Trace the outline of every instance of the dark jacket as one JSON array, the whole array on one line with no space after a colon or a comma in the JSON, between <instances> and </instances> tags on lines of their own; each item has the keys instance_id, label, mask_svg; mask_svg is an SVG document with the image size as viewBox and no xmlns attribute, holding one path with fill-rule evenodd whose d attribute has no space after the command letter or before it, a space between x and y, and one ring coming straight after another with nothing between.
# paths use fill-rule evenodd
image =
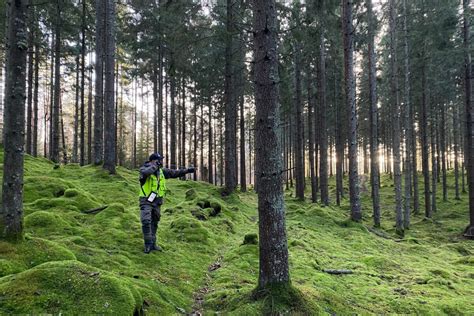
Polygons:
<instances>
[{"instance_id":1,"label":"dark jacket","mask_svg":"<svg viewBox=\"0 0 474 316\"><path fill-rule=\"evenodd\" d=\"M160 167L150 162L145 162L143 166L139 168L140 176L139 181L140 179L140 185L144 184L148 176L155 174L159 179L159 173ZM176 169L161 168L166 179L173 178L177 178L185 176L188 172L188 169L180 169L174 170ZM140 200L140 205L145 204L152 204L153 206L157 206L163 204L163 199L157 197L154 202L151 203L147 201L147 199L142 197Z\"/></svg>"}]
</instances>

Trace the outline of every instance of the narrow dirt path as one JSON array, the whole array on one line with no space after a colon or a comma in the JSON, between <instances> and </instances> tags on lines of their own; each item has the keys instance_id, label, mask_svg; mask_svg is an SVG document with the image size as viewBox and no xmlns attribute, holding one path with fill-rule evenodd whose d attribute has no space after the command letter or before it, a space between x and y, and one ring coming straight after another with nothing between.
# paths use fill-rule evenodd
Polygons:
<instances>
[{"instance_id":1,"label":"narrow dirt path","mask_svg":"<svg viewBox=\"0 0 474 316\"><path fill-rule=\"evenodd\" d=\"M213 291L211 285L212 279L210 273L211 273L221 268L222 264L223 256L219 255L213 263L209 265L208 270L205 275L205 281L204 286L200 288L193 293L194 303L192 308L192 312L187 315L192 316L199 316L203 315L203 307L205 300L205 296Z\"/></svg>"}]
</instances>

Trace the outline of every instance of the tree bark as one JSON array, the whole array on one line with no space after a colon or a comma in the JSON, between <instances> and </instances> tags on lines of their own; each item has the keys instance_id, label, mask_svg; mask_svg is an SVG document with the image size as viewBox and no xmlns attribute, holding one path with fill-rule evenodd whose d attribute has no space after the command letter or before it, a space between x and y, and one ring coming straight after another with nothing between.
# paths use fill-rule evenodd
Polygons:
<instances>
[{"instance_id":1,"label":"tree bark","mask_svg":"<svg viewBox=\"0 0 474 316\"><path fill-rule=\"evenodd\" d=\"M470 24L469 22L470 18L469 9L470 0L463 0L464 16L463 23L465 70L465 100L466 126L465 130L466 148L466 161L469 192L469 201L470 223L464 235L469 238L474 238L474 101L472 97L472 65L470 53Z\"/></svg>"},{"instance_id":2,"label":"tree bark","mask_svg":"<svg viewBox=\"0 0 474 316\"><path fill-rule=\"evenodd\" d=\"M102 1L96 1L96 46L95 87L94 122L94 164L98 165L103 162L103 153L104 149L103 145L104 139L104 83L103 79L104 73L105 37L105 8L106 0Z\"/></svg>"},{"instance_id":3,"label":"tree bark","mask_svg":"<svg viewBox=\"0 0 474 316\"><path fill-rule=\"evenodd\" d=\"M212 183L217 184L214 180L214 178L213 169L215 165L213 162L214 155L213 150L214 138L213 134L212 121L212 104L210 100L209 101L208 122L208 143L209 141L208 148L209 146L208 153L208 179L209 183L214 184Z\"/></svg>"},{"instance_id":4,"label":"tree bark","mask_svg":"<svg viewBox=\"0 0 474 316\"><path fill-rule=\"evenodd\" d=\"M29 10L28 19L29 30L28 31L28 53L27 57L28 61L28 69L27 82L28 80L27 89L27 103L26 126L26 153L31 155L32 151L32 141L33 119L33 91L34 57L34 53L33 49L34 45L34 23L33 10Z\"/></svg>"},{"instance_id":5,"label":"tree bark","mask_svg":"<svg viewBox=\"0 0 474 316\"><path fill-rule=\"evenodd\" d=\"M302 201L304 200L305 180L304 164L303 127L302 108L301 89L301 84L300 57L301 51L299 43L295 43L294 47L294 51L295 95L294 113L295 129L294 155L295 165L296 187L296 197Z\"/></svg>"},{"instance_id":6,"label":"tree bark","mask_svg":"<svg viewBox=\"0 0 474 316\"><path fill-rule=\"evenodd\" d=\"M314 119L313 113L314 109L314 98L312 88L312 80L311 75L312 74L308 73L307 85L308 101L308 118L307 116L308 124L308 140L309 156L311 187L311 199L312 203L317 203L317 189L318 191L316 179L314 143L314 129L313 131ZM306 69L312 69L309 64Z\"/></svg>"},{"instance_id":7,"label":"tree bark","mask_svg":"<svg viewBox=\"0 0 474 316\"><path fill-rule=\"evenodd\" d=\"M402 236L404 235L403 218L402 193L401 155L400 142L401 144L400 110L398 75L398 66L396 26L396 13L395 0L390 0L390 17L389 21L390 35L390 57L391 91L391 95L393 122L392 130L393 128L393 167L394 179L395 201L396 225L396 233Z\"/></svg>"},{"instance_id":8,"label":"tree bark","mask_svg":"<svg viewBox=\"0 0 474 316\"><path fill-rule=\"evenodd\" d=\"M86 0L82 0L82 5L81 28L81 84L80 109L80 155L79 162L82 167L85 163L85 66L86 44Z\"/></svg>"},{"instance_id":9,"label":"tree bark","mask_svg":"<svg viewBox=\"0 0 474 316\"><path fill-rule=\"evenodd\" d=\"M52 116L52 145L51 160L56 163L59 163L59 148L60 128L59 124L60 116L61 90L61 75L60 71L61 61L61 27L62 23L61 18L61 0L57 0L57 6L55 30L55 51L54 74L55 79L54 82L54 98Z\"/></svg>"},{"instance_id":10,"label":"tree bark","mask_svg":"<svg viewBox=\"0 0 474 316\"><path fill-rule=\"evenodd\" d=\"M104 136L104 163L103 168L111 174L115 174L116 158L116 140L115 133L116 131L114 114L115 116L115 32L115 0L107 0L106 3L105 17L106 23L106 41L105 48L106 52L105 63L105 80L104 127L105 131Z\"/></svg>"},{"instance_id":11,"label":"tree bark","mask_svg":"<svg viewBox=\"0 0 474 316\"><path fill-rule=\"evenodd\" d=\"M225 102L225 191L227 195L231 193L237 188L237 148L236 135L237 129L236 125L237 117L237 109L235 91L234 43L235 23L234 13L236 4L235 0L227 0L226 36L225 59L225 90L224 94Z\"/></svg>"},{"instance_id":12,"label":"tree bark","mask_svg":"<svg viewBox=\"0 0 474 316\"><path fill-rule=\"evenodd\" d=\"M19 241L23 239L23 168L24 160L25 102L26 76L27 38L27 0L9 0L7 5L8 11L8 20L6 48L6 76L5 97L3 141L4 150L2 200L0 222L0 232L3 238L13 241Z\"/></svg>"},{"instance_id":13,"label":"tree bark","mask_svg":"<svg viewBox=\"0 0 474 316\"><path fill-rule=\"evenodd\" d=\"M360 204L359 188L358 167L357 163L358 159L357 115L355 97L355 87L354 64L353 56L354 54L354 28L352 22L353 18L352 14L353 8L353 0L343 0L343 26L344 58L345 82L345 89L346 105L350 112L348 124L349 130L349 182L351 213L351 219L355 221L360 221L362 218L362 214Z\"/></svg>"},{"instance_id":14,"label":"tree bark","mask_svg":"<svg viewBox=\"0 0 474 316\"><path fill-rule=\"evenodd\" d=\"M413 121L411 118L412 108L411 110L410 89L410 74L409 55L408 36L407 18L408 12L406 0L403 0L403 12L404 18L403 22L404 32L404 81L405 79L404 88L404 95L405 115L404 119L405 133L405 154L404 169L405 189L404 193L405 199L403 222L404 229L408 229L410 225L411 196L412 192L411 180L412 178L412 172L416 172L412 167L412 153L415 149L412 145L412 131Z\"/></svg>"},{"instance_id":15,"label":"tree bark","mask_svg":"<svg viewBox=\"0 0 474 316\"><path fill-rule=\"evenodd\" d=\"M430 195L430 189L429 166L429 153L428 130L428 121L426 89L426 69L425 61L422 61L422 98L421 124L422 152L422 165L424 181L424 189L425 211L425 216L431 219L432 213Z\"/></svg>"},{"instance_id":16,"label":"tree bark","mask_svg":"<svg viewBox=\"0 0 474 316\"><path fill-rule=\"evenodd\" d=\"M368 50L369 58L369 89L370 111L370 164L371 186L371 193L373 210L374 226L376 227L380 227L381 221L380 209L379 182L379 176L378 127L377 87L376 76L376 59L374 37L375 24L372 6L372 0L368 0L366 3L369 22L368 21L369 29L369 52Z\"/></svg>"},{"instance_id":17,"label":"tree bark","mask_svg":"<svg viewBox=\"0 0 474 316\"><path fill-rule=\"evenodd\" d=\"M34 80L33 103L33 134L32 155L37 158L38 152L38 106L39 84L39 79L40 57L40 48L39 44L35 44L35 51Z\"/></svg>"},{"instance_id":18,"label":"tree bark","mask_svg":"<svg viewBox=\"0 0 474 316\"><path fill-rule=\"evenodd\" d=\"M319 139L320 159L319 181L321 196L321 203L327 207L329 204L328 177L328 159L327 124L327 113L326 90L326 73L325 40L323 31L321 31L320 38L320 49L319 72L319 80L320 114L320 135ZM321 29L324 30L324 23ZM324 9L322 11L324 15Z\"/></svg>"},{"instance_id":19,"label":"tree bark","mask_svg":"<svg viewBox=\"0 0 474 316\"><path fill-rule=\"evenodd\" d=\"M282 164L281 153L278 98L278 64L276 36L277 24L276 6L274 0L255 0L253 9L254 13L255 85L256 115L256 157L257 171L256 175L258 198L259 222L259 249L260 265L258 287L264 288L281 284L286 285L290 283L284 205L282 185Z\"/></svg>"}]
</instances>

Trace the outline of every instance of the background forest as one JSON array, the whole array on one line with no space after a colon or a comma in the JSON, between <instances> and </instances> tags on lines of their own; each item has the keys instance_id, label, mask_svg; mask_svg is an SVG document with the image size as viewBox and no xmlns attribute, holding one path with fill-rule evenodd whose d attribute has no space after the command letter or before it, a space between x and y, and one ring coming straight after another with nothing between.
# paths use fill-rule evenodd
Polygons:
<instances>
[{"instance_id":1,"label":"background forest","mask_svg":"<svg viewBox=\"0 0 474 316\"><path fill-rule=\"evenodd\" d=\"M0 127L5 158L24 145L26 164L19 177L7 166L0 171L17 179L10 187L4 183L2 213L8 219L8 208L25 207L7 239L27 240L18 247L0 240L0 300L7 302L0 312L15 313L77 311L75 303L82 292L91 290L89 312L170 313L234 312L238 314L319 313L419 313L474 314L474 305L466 300L474 294L473 271L474 205L474 135L472 87L471 32L474 6L470 0L284 0L280 1L220 0L70 0L1 1L0 7L0 36ZM145 267L134 247L140 236L132 233L129 241L123 232L139 231L135 197L138 187L134 171L155 151L165 156L165 167L176 169L196 166L196 173L170 183L169 207L161 211L170 217L163 219L164 257L156 261L145 259L161 273L137 272ZM253 290L257 273L262 288L263 245L271 240L262 235L262 227L273 221L279 224L275 245L282 239L295 288L262 294ZM273 195L264 179L270 169L281 175L285 204L264 214L261 201ZM24 76L24 88L12 89L20 101L24 99L24 119L3 121L19 108L8 107L8 86L20 87L19 82L8 80L15 69ZM17 48L26 53L22 68L8 69L9 35L15 33ZM77 282L69 297L57 292L59 285L46 279L47 275L60 279L69 273ZM20 2L25 19L12 29L6 11ZM274 98L261 99L266 62L275 66L268 77ZM81 275L104 276L104 289L92 291ZM25 257L23 248L38 247L48 254L46 259L35 251ZM270 103L277 107L275 115L258 112ZM39 294L23 290L26 282L31 279ZM271 141L261 136L266 127L278 136ZM123 306L113 299L115 292L127 297ZM23 170L25 174L24 195L16 202L13 192L23 192ZM258 42L261 31L275 42ZM112 202L107 196L108 192L121 196ZM106 232L110 238L102 241L100 232ZM178 261L175 276L170 266ZM123 223L112 222L111 217L121 218ZM267 51L260 60L259 48ZM354 286L354 292L341 294Z\"/></svg>"}]
</instances>

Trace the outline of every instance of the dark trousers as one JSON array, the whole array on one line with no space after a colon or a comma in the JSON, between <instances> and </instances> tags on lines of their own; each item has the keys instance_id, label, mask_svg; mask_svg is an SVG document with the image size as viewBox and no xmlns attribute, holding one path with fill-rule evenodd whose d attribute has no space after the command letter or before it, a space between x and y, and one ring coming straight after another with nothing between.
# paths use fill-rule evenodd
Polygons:
<instances>
[{"instance_id":1,"label":"dark trousers","mask_svg":"<svg viewBox=\"0 0 474 316\"><path fill-rule=\"evenodd\" d=\"M154 205L146 201L140 201L140 217L142 225L142 229L144 240L145 245L152 245L156 243L156 235L158 224L160 220L161 215L160 214L160 205Z\"/></svg>"}]
</instances>

